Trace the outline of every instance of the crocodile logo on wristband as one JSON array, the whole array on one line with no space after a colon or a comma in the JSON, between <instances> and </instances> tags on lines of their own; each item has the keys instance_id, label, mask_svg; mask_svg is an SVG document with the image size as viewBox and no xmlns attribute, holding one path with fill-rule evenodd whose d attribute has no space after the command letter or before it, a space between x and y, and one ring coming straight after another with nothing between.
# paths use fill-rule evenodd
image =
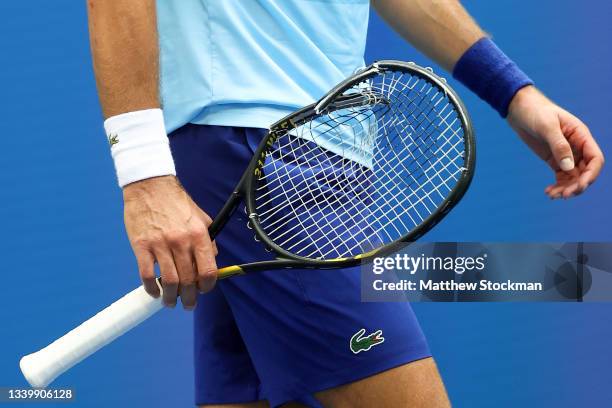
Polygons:
<instances>
[{"instance_id":1,"label":"crocodile logo on wristband","mask_svg":"<svg viewBox=\"0 0 612 408\"><path fill-rule=\"evenodd\" d=\"M112 134L112 133L107 136L109 145L111 147L116 144L119 143L118 135L116 134Z\"/></svg>"}]
</instances>

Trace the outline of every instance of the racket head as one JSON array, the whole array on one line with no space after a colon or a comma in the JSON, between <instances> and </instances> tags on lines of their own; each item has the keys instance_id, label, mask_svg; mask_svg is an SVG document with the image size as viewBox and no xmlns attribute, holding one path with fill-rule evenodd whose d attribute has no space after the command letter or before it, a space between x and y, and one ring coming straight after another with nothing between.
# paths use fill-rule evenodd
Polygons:
<instances>
[{"instance_id":1,"label":"racket head","mask_svg":"<svg viewBox=\"0 0 612 408\"><path fill-rule=\"evenodd\" d=\"M465 106L453 89L430 69L403 61L379 61L344 81L333 89L318 102L297 111L274 124L258 148L243 180L243 192L250 224L261 241L287 264L321 268L332 268L354 265L394 251L404 243L415 241L439 222L461 199L471 183L475 166L475 147L473 127Z\"/></svg>"}]
</instances>

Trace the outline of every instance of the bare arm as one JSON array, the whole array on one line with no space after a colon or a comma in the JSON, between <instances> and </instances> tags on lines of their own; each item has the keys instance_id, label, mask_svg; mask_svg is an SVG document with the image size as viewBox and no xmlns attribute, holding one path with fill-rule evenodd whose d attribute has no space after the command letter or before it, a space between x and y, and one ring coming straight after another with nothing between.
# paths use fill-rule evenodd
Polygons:
<instances>
[{"instance_id":1,"label":"bare arm","mask_svg":"<svg viewBox=\"0 0 612 408\"><path fill-rule=\"evenodd\" d=\"M548 164L555 174L555 182L545 189L545 193L552 198L568 198L581 193L596 180L604 163L604 156L586 125L576 117L552 102L533 86L527 86L518 91L510 103L507 121L525 143L544 161ZM452 71L460 57L476 42L486 35L466 11L458 0L372 0L373 6L387 23L405 39L446 69Z\"/></svg>"},{"instance_id":2,"label":"bare arm","mask_svg":"<svg viewBox=\"0 0 612 408\"><path fill-rule=\"evenodd\" d=\"M206 291L212 287L216 277L215 248L208 235L207 228L212 220L191 199L173 175L140 180L126 185L123 190L126 228L138 265L140 275L147 292L154 296L159 296L159 290L155 281L154 262L159 263L161 272L164 304L174 306L180 294L184 308L192 309L195 305L198 291ZM87 0L91 47L98 90L103 112L106 118L126 113L159 107L159 58L155 0ZM146 139L148 133L142 132Z\"/></svg>"},{"instance_id":3,"label":"bare arm","mask_svg":"<svg viewBox=\"0 0 612 408\"><path fill-rule=\"evenodd\" d=\"M373 6L381 16L396 32L422 52L448 70L452 70L455 64L465 51L485 34L457 0L372 0Z\"/></svg>"},{"instance_id":4,"label":"bare arm","mask_svg":"<svg viewBox=\"0 0 612 408\"><path fill-rule=\"evenodd\" d=\"M159 61L155 1L151 0L121 1L104 1L88 0L89 31L92 56L99 96L105 118L127 112L159 107L158 84Z\"/></svg>"}]
</instances>

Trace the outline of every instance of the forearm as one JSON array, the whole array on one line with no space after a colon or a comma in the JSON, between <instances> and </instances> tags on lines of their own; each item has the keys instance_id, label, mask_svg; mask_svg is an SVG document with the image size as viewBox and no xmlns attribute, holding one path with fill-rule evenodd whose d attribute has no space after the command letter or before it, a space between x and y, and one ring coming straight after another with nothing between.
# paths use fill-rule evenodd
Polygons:
<instances>
[{"instance_id":1,"label":"forearm","mask_svg":"<svg viewBox=\"0 0 612 408\"><path fill-rule=\"evenodd\" d=\"M469 48L485 34L462 6L458 0L372 0L372 4L379 14L396 32L422 52L446 69L452 71L455 64L465 52Z\"/></svg>"},{"instance_id":2,"label":"forearm","mask_svg":"<svg viewBox=\"0 0 612 408\"><path fill-rule=\"evenodd\" d=\"M94 68L100 101L105 118L123 113L159 107L159 62L155 0L87 0L90 40Z\"/></svg>"},{"instance_id":3,"label":"forearm","mask_svg":"<svg viewBox=\"0 0 612 408\"><path fill-rule=\"evenodd\" d=\"M91 47L98 91L103 112L106 119L104 125L111 149L120 186L124 187L132 183L154 177L176 174L159 100L159 57L155 0L88 0L89 27Z\"/></svg>"}]
</instances>

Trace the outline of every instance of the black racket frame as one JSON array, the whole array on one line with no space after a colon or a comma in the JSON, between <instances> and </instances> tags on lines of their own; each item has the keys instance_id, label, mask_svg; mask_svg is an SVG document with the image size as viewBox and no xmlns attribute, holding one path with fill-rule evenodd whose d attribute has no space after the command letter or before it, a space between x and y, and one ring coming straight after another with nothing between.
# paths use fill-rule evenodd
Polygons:
<instances>
[{"instance_id":1,"label":"black racket frame","mask_svg":"<svg viewBox=\"0 0 612 408\"><path fill-rule=\"evenodd\" d=\"M212 239L221 231L241 202L245 203L250 225L261 243L276 254L276 259L245 264L222 269L228 270L224 277L232 275L258 271L289 268L306 268L329 269L353 266L371 261L374 257L388 255L404 244L416 241L443 219L462 198L470 185L474 174L476 157L474 132L471 120L463 103L455 91L447 84L446 80L433 73L431 69L421 67L414 63L392 60L383 60L372 64L339 84L317 102L307 106L285 117L272 125L267 135L260 143L249 165L232 193L209 227L209 233ZM325 114L339 106L345 108L353 96L341 96L343 92L355 85L386 71L403 72L423 79L443 91L457 110L464 136L465 166L460 178L446 199L418 226L402 237L382 247L367 253L351 257L321 260L298 256L284 250L271 240L260 225L255 203L256 179L260 173L268 152L278 137L303 124ZM357 100L355 104L364 104Z\"/></svg>"}]
</instances>

